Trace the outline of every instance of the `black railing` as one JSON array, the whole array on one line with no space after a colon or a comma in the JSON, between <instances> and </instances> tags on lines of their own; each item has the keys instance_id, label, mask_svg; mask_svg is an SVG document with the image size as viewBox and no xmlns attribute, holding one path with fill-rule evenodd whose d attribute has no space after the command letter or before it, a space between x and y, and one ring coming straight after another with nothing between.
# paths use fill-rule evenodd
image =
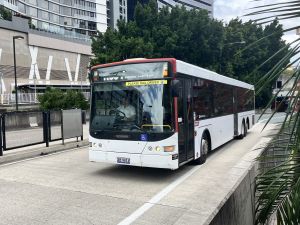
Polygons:
<instances>
[{"instance_id":1,"label":"black railing","mask_svg":"<svg viewBox=\"0 0 300 225\"><path fill-rule=\"evenodd\" d=\"M19 112L9 112L0 114L0 156L3 156L3 152L14 149L26 147L39 144L46 144L46 147L49 147L49 142L57 141L62 139L62 109L57 111L41 111ZM86 121L86 112L82 110L82 122L85 123ZM83 140L83 136L81 136L81 140Z\"/></svg>"}]
</instances>

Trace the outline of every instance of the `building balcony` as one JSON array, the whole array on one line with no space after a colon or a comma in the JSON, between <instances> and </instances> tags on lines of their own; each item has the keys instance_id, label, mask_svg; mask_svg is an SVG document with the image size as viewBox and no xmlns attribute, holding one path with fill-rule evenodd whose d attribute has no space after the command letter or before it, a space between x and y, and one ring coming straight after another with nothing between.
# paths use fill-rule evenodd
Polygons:
<instances>
[{"instance_id":1,"label":"building balcony","mask_svg":"<svg viewBox=\"0 0 300 225\"><path fill-rule=\"evenodd\" d=\"M83 6L79 4L74 4L74 6L73 7L78 9L94 12L96 12L96 8L94 8L87 6Z\"/></svg>"},{"instance_id":2,"label":"building balcony","mask_svg":"<svg viewBox=\"0 0 300 225\"><path fill-rule=\"evenodd\" d=\"M18 6L15 5L5 0L0 0L0 5L2 5L7 8L11 9L13 11L18 11Z\"/></svg>"},{"instance_id":3,"label":"building balcony","mask_svg":"<svg viewBox=\"0 0 300 225\"><path fill-rule=\"evenodd\" d=\"M96 18L94 17L87 16L83 15L80 15L75 13L73 16L75 18L83 20L96 22Z\"/></svg>"}]
</instances>

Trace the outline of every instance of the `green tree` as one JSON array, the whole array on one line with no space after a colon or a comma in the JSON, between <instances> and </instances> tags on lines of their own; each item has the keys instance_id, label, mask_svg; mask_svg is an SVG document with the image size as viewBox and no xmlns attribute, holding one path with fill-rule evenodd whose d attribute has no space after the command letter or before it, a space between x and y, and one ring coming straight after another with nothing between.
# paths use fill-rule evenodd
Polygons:
<instances>
[{"instance_id":1,"label":"green tree","mask_svg":"<svg viewBox=\"0 0 300 225\"><path fill-rule=\"evenodd\" d=\"M276 61L275 57L269 64L257 69L254 74L253 71L258 65L286 44L281 41L282 31L282 27L276 20L265 27L258 25L253 21L244 23L239 19L235 19L226 24L221 21L210 18L206 10L188 10L183 7L175 7L171 10L166 7L158 11L156 1L152 0L148 5L137 4L135 12L135 20L127 23L123 21L119 21L117 30L108 29L104 34L99 33L93 38L92 47L95 57L92 61L92 65L100 63L104 63L123 60L129 58L149 58L172 57L197 65L246 82L253 83L269 70ZM256 103L258 107L266 106L272 95L272 84L257 97ZM264 36L276 32L276 34L265 38L263 42L256 42ZM250 43L254 43L258 43L243 51L241 50ZM245 45L231 43L245 41Z\"/></svg>"},{"instance_id":2,"label":"green tree","mask_svg":"<svg viewBox=\"0 0 300 225\"><path fill-rule=\"evenodd\" d=\"M277 225L296 225L300 224L300 103L300 91L298 85L300 81L300 69L299 65L300 59L299 53L300 45L300 38L279 50L279 54L276 53L260 66L271 69L258 80L257 84L259 92L268 87L273 80L278 78L286 69L292 66L297 66L290 73L290 80L294 79L294 83L286 97L290 94L294 98L290 98L290 105L288 110L292 113L287 114L284 122L281 127L281 129L269 146L272 148L272 154L267 154L260 158L261 165L263 165L257 178L256 186L258 198L256 212L256 224L267 224L271 216L275 216L277 220ZM300 10L299 8L300 0L290 0L285 2L263 5L254 12L248 15L254 15L258 17L257 21L264 24L269 24L265 30L265 34L269 35L268 38L274 43L278 42L278 31L273 33L274 25L268 23L276 17L279 21L294 18L299 20ZM286 32L300 28L299 22L294 27L284 30ZM260 41L265 44L269 44L268 48L273 48L270 43L266 42L266 37ZM276 61L276 65L270 67L269 62ZM282 88L285 88L285 83Z\"/></svg>"},{"instance_id":3,"label":"green tree","mask_svg":"<svg viewBox=\"0 0 300 225\"><path fill-rule=\"evenodd\" d=\"M38 95L38 99L40 103L40 108L44 110L55 110L66 109L77 108L84 109L84 110L88 108L88 103L82 93L72 90L66 91L68 92L63 92L62 90L54 88L47 88L45 93L42 95Z\"/></svg>"},{"instance_id":4,"label":"green tree","mask_svg":"<svg viewBox=\"0 0 300 225\"><path fill-rule=\"evenodd\" d=\"M11 11L10 11L7 9L2 5L0 7L0 19L9 20L11 21L12 19L12 15Z\"/></svg>"}]
</instances>

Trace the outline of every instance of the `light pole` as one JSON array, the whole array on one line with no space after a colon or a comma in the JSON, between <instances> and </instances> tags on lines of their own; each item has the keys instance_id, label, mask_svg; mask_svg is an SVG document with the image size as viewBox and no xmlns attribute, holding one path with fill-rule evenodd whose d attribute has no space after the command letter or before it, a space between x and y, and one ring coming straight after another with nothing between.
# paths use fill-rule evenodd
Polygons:
<instances>
[{"instance_id":1,"label":"light pole","mask_svg":"<svg viewBox=\"0 0 300 225\"><path fill-rule=\"evenodd\" d=\"M237 41L239 42L234 42L223 44L220 49L220 59L219 68L221 74L221 63L223 51L224 46L238 44L244 44L247 42L243 41Z\"/></svg>"},{"instance_id":2,"label":"light pole","mask_svg":"<svg viewBox=\"0 0 300 225\"><path fill-rule=\"evenodd\" d=\"M16 38L18 40L25 39L23 38L25 37L21 36L17 35L19 36L13 36L13 47L14 63L14 70L15 86L15 95L16 107L16 111L18 111L18 99L17 86L16 65L16 59L15 46L15 42Z\"/></svg>"},{"instance_id":3,"label":"light pole","mask_svg":"<svg viewBox=\"0 0 300 225\"><path fill-rule=\"evenodd\" d=\"M81 86L81 93L82 91L82 67L80 67L80 72Z\"/></svg>"},{"instance_id":4,"label":"light pole","mask_svg":"<svg viewBox=\"0 0 300 225\"><path fill-rule=\"evenodd\" d=\"M1 84L0 85L1 89L0 92L2 98L3 87L2 86L3 74L4 73L0 72L0 80Z\"/></svg>"}]
</instances>

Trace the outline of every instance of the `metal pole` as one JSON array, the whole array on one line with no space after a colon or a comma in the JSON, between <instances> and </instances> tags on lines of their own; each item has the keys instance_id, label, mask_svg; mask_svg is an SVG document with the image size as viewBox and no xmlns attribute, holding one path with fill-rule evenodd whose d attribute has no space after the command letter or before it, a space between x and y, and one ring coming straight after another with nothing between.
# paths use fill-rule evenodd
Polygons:
<instances>
[{"instance_id":1,"label":"metal pole","mask_svg":"<svg viewBox=\"0 0 300 225\"><path fill-rule=\"evenodd\" d=\"M80 70L81 80L81 93L82 91L82 68L80 66Z\"/></svg>"},{"instance_id":2,"label":"metal pole","mask_svg":"<svg viewBox=\"0 0 300 225\"><path fill-rule=\"evenodd\" d=\"M24 39L24 37L22 36L13 36L13 47L14 63L14 68L15 84L15 94L16 100L15 98L16 102L16 111L18 111L18 95L17 80L16 64L16 60L15 45L15 41L16 39L21 40L19 39Z\"/></svg>"},{"instance_id":3,"label":"metal pole","mask_svg":"<svg viewBox=\"0 0 300 225\"><path fill-rule=\"evenodd\" d=\"M3 149L2 134L2 114L0 117L0 156L3 156Z\"/></svg>"},{"instance_id":4,"label":"metal pole","mask_svg":"<svg viewBox=\"0 0 300 225\"><path fill-rule=\"evenodd\" d=\"M1 88L0 97L1 95L0 100L0 104L3 104L3 81L4 83L3 78L3 73L1 72L0 71L1 75L0 81L1 83Z\"/></svg>"},{"instance_id":5,"label":"metal pole","mask_svg":"<svg viewBox=\"0 0 300 225\"><path fill-rule=\"evenodd\" d=\"M16 68L16 61L15 46L15 38L13 38L13 47L14 63L14 70L15 86L15 97L16 107L16 111L18 111L18 98L17 87L17 83Z\"/></svg>"},{"instance_id":6,"label":"metal pole","mask_svg":"<svg viewBox=\"0 0 300 225\"><path fill-rule=\"evenodd\" d=\"M3 93L2 89L3 91L2 82L3 78L3 74L4 73L0 72L0 76L1 74L0 79L1 85L0 83L1 90L0 93L2 97L2 91Z\"/></svg>"}]
</instances>

